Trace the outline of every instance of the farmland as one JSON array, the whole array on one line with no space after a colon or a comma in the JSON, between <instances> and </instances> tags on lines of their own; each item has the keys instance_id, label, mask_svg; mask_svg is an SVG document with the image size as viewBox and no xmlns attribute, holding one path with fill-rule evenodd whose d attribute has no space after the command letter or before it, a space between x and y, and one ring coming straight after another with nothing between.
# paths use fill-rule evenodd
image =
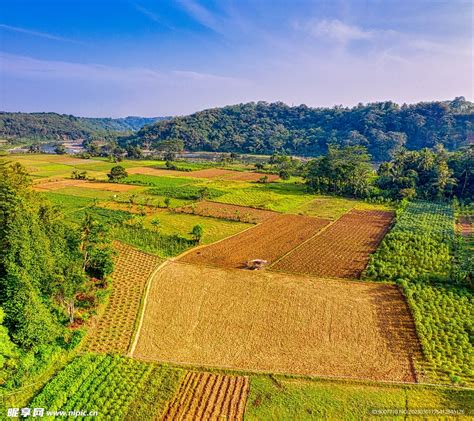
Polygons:
<instances>
[{"instance_id":1,"label":"farmland","mask_svg":"<svg viewBox=\"0 0 474 421\"><path fill-rule=\"evenodd\" d=\"M243 420L245 407L249 386L249 381L248 377L238 376L232 376L217 374L192 372L188 372L174 398L169 404L163 416L162 420L190 419L209 420L224 418L234 420Z\"/></svg>"},{"instance_id":2,"label":"farmland","mask_svg":"<svg viewBox=\"0 0 474 421\"><path fill-rule=\"evenodd\" d=\"M473 327L472 319L473 299L468 285L469 279L456 274L454 262L455 247L454 216L450 206L425 202L414 202L406 205L398 211L396 224L391 232L386 236L378 250L372 257L365 273L366 277L378 280L394 279L399 281L410 304L427 363L423 366L428 376L437 381L447 381L473 383L472 362L473 353L470 337Z\"/></svg>"},{"instance_id":3,"label":"farmland","mask_svg":"<svg viewBox=\"0 0 474 421\"><path fill-rule=\"evenodd\" d=\"M90 354L77 358L53 379L31 402L32 407L46 408L51 411L72 411L80 409L98 413L101 419L112 417L118 419L151 419L154 413L158 415L162 412L180 380L181 374L179 370L147 364L122 357ZM54 419L54 417L47 417L44 419Z\"/></svg>"},{"instance_id":4,"label":"farmland","mask_svg":"<svg viewBox=\"0 0 474 421\"><path fill-rule=\"evenodd\" d=\"M247 230L242 233L206 247L194 250L182 257L181 260L189 263L202 264L232 268L245 268L248 261L255 259L263 259L271 263L285 254L304 241L310 238L327 225L329 221L321 219L295 215L277 215L268 219L252 228Z\"/></svg>"},{"instance_id":5,"label":"farmland","mask_svg":"<svg viewBox=\"0 0 474 421\"><path fill-rule=\"evenodd\" d=\"M359 278L367 263L370 254L375 250L387 231L393 216L391 213L378 211L351 211L340 218L320 234L312 238L278 261L272 268L280 271L311 274L323 277Z\"/></svg>"},{"instance_id":6,"label":"farmland","mask_svg":"<svg viewBox=\"0 0 474 421\"><path fill-rule=\"evenodd\" d=\"M160 263L160 259L154 256L146 254L121 243L117 242L114 247L118 252L111 293L105 310L96 323L90 330L84 347L89 351L126 353L132 338L140 304L147 280Z\"/></svg>"},{"instance_id":7,"label":"farmland","mask_svg":"<svg viewBox=\"0 0 474 421\"><path fill-rule=\"evenodd\" d=\"M30 155L17 157L34 171L34 190L54 204L70 227L78 226L87 214L106 228L116 250L115 267L96 313L71 328L87 332L84 341L67 358L76 357L44 385L33 387L28 406L40 405L50 410L90 409L99 411L99 419L336 419L364 419L375 409L394 408L424 409L449 408L470 411L470 390L422 387L416 382L472 387L472 292L467 281L472 237L468 225L470 213L461 214L456 232L454 208L445 203L421 202L381 203L309 193L301 178L259 180L266 174L236 167L178 161L179 170L167 170L163 161L126 160L121 163L129 174L118 182L107 183L107 173L115 164L101 158L88 160L66 157ZM244 270L254 258L268 261L262 270ZM72 170L87 170L89 180L70 179ZM199 238L191 234L198 225L204 230ZM385 382L405 382L411 385L389 385Z\"/></svg>"},{"instance_id":8,"label":"farmland","mask_svg":"<svg viewBox=\"0 0 474 421\"><path fill-rule=\"evenodd\" d=\"M398 289L392 286L355 282L332 281L274 273L216 269L180 263L168 263L153 278L144 312L144 320L133 356L141 359L226 368L289 373L363 378L383 380L415 381L410 359L417 357L418 346L409 314Z\"/></svg>"},{"instance_id":9,"label":"farmland","mask_svg":"<svg viewBox=\"0 0 474 421\"><path fill-rule=\"evenodd\" d=\"M223 179L237 181L257 181L266 176L269 182L277 180L279 177L275 175L245 171L246 172L214 168L216 169L205 169L192 171L188 172L184 171L172 171L164 169L157 169L149 167L142 168L141 166L130 170L130 174L142 174L154 176L174 176L210 179Z\"/></svg>"},{"instance_id":10,"label":"farmland","mask_svg":"<svg viewBox=\"0 0 474 421\"><path fill-rule=\"evenodd\" d=\"M242 206L222 204L217 202L201 201L201 202L176 209L174 211L188 214L206 216L235 221L239 221L251 223L258 223L263 221L276 215L275 213L255 208L251 208Z\"/></svg>"},{"instance_id":11,"label":"farmland","mask_svg":"<svg viewBox=\"0 0 474 421\"><path fill-rule=\"evenodd\" d=\"M469 417L472 406L472 392L463 390L404 385L383 385L379 383L322 380L274 375L254 375L244 376L223 372L213 374L185 370L181 368L136 361L123 357L88 354L75 359L52 379L30 404L35 407L66 411L72 408L97 413L96 419L135 419L139 420L168 419L177 419L176 414L181 415L187 410L187 414L200 413L201 419L215 419L216 415L226 416L230 419L242 419L242 414L235 411L245 409L245 419L255 420L270 419L347 419L356 420L375 415L384 415L392 419L406 419L406 415L380 411L415 410L439 412L444 409L447 401L452 415ZM208 388L203 390L203 377L209 378ZM202 391L211 395L214 400L202 396ZM205 412L213 417L201 416ZM407 419L418 419L416 415Z\"/></svg>"}]
</instances>

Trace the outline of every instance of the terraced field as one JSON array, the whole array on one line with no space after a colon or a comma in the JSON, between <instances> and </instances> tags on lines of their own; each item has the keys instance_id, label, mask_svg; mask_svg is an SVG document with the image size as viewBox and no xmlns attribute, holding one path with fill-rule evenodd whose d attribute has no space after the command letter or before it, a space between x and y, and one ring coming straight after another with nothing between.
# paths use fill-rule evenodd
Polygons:
<instances>
[{"instance_id":1,"label":"terraced field","mask_svg":"<svg viewBox=\"0 0 474 421\"><path fill-rule=\"evenodd\" d=\"M91 329L86 340L85 347L88 351L126 353L132 338L140 304L147 280L161 262L158 257L142 252L120 242L114 242L115 247L118 252L115 269L113 275L112 292L107 303L107 307L96 323Z\"/></svg>"},{"instance_id":2,"label":"terraced field","mask_svg":"<svg viewBox=\"0 0 474 421\"><path fill-rule=\"evenodd\" d=\"M182 261L195 264L200 264L230 268L246 268L248 260L262 259L272 263L304 241L310 238L327 225L329 221L323 219L293 215L278 215L265 220L260 224L237 235L211 245L193 250L181 258Z\"/></svg>"},{"instance_id":3,"label":"terraced field","mask_svg":"<svg viewBox=\"0 0 474 421\"><path fill-rule=\"evenodd\" d=\"M188 372L182 382L178 391L170 403L162 418L164 420L216 420L220 419L233 420L243 420L246 402L249 389L249 378L242 376L234 376L201 372Z\"/></svg>"},{"instance_id":4,"label":"terraced field","mask_svg":"<svg viewBox=\"0 0 474 421\"><path fill-rule=\"evenodd\" d=\"M347 278L359 278L367 264L370 254L374 252L388 230L393 218L393 213L381 211L351 211L340 218L326 229L297 248L277 262L272 266L272 270L294 273L304 273L324 277Z\"/></svg>"},{"instance_id":5,"label":"terraced field","mask_svg":"<svg viewBox=\"0 0 474 421\"><path fill-rule=\"evenodd\" d=\"M266 271L247 271L212 268L170 261L156 273L152 281L145 309L143 322L133 356L140 359L203 366L310 375L332 376L412 382L416 380L412 362L419 354L419 347L410 314L402 295L397 287L383 284L316 279L308 276L289 275Z\"/></svg>"}]
</instances>

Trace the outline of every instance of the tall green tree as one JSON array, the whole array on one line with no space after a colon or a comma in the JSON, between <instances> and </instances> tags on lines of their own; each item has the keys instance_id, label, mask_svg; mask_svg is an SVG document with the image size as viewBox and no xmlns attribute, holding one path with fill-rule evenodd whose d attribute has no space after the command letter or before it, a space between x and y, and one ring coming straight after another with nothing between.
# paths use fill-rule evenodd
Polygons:
<instances>
[{"instance_id":1,"label":"tall green tree","mask_svg":"<svg viewBox=\"0 0 474 421\"><path fill-rule=\"evenodd\" d=\"M324 156L314 159L307 164L305 179L307 184L311 190L321 193L326 193L344 195L358 197L365 197L369 195L373 170L370 163L370 156L367 152L367 148L360 146L348 146L342 148L338 146L332 145L328 149L328 153Z\"/></svg>"}]
</instances>

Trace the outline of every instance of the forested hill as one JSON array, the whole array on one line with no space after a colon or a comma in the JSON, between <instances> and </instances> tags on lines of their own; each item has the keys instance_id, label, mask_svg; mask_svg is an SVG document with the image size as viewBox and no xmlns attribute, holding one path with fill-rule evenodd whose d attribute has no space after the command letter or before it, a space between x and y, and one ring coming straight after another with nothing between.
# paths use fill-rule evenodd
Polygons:
<instances>
[{"instance_id":1,"label":"forested hill","mask_svg":"<svg viewBox=\"0 0 474 421\"><path fill-rule=\"evenodd\" d=\"M411 149L419 149L441 143L449 150L453 150L472 141L474 125L474 104L460 97L452 101L436 102L428 102L400 106L392 102L375 103L348 108L339 107L329 108L311 108L304 105L293 107L280 103L270 103L263 102L242 104L205 110L191 115L160 122L144 127L125 141L140 145L146 142L156 147L161 141L180 140L184 142L184 148L188 150L229 151L247 153L262 153L269 154L275 152L300 155L312 156L327 152L327 144L352 145L363 145L367 147L374 160L387 160L391 153L401 146Z\"/></svg>"},{"instance_id":2,"label":"forested hill","mask_svg":"<svg viewBox=\"0 0 474 421\"><path fill-rule=\"evenodd\" d=\"M145 125L152 123L164 118L164 117L149 118L139 117L130 117L114 119L110 118L90 118L78 117L71 115L52 113L20 113L0 112L0 138L12 140L27 139L38 141L64 140L112 138L122 134L128 134L141 128Z\"/></svg>"}]
</instances>

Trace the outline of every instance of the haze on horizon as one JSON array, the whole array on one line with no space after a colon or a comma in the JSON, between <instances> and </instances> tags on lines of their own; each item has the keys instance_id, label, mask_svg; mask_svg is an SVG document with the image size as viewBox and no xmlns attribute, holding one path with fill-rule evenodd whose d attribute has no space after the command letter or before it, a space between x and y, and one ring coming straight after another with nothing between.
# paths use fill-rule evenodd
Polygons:
<instances>
[{"instance_id":1,"label":"haze on horizon","mask_svg":"<svg viewBox=\"0 0 474 421\"><path fill-rule=\"evenodd\" d=\"M181 115L207 108L252 101L282 101L290 105L329 106L391 100L399 103L451 99L459 95L474 100L472 2L468 0L364 0L297 0L293 1L273 0L101 0L42 0L0 0L0 109L4 111L48 111L94 117Z\"/></svg>"}]
</instances>

